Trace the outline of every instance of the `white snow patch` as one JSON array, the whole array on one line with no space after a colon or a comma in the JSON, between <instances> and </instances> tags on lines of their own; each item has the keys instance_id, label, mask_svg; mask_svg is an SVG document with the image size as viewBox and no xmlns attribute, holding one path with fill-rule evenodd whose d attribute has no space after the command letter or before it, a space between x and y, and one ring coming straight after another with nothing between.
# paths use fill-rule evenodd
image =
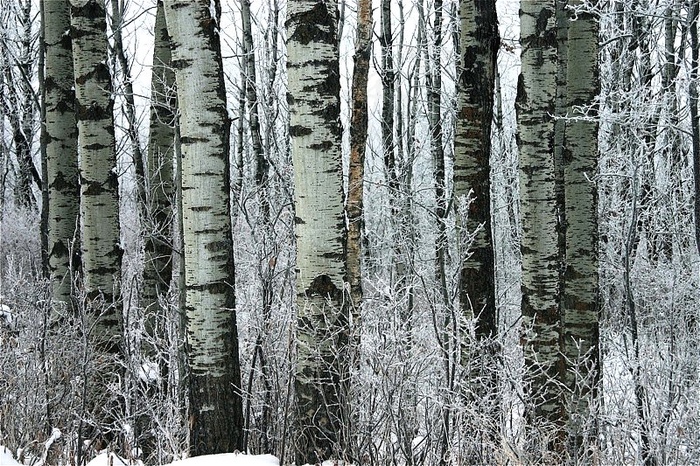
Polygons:
<instances>
[{"instance_id":1,"label":"white snow patch","mask_svg":"<svg viewBox=\"0 0 700 466\"><path fill-rule=\"evenodd\" d=\"M141 364L138 372L138 376L141 381L148 384L154 384L160 382L160 374L158 364L154 362L150 361L146 361Z\"/></svg>"},{"instance_id":2,"label":"white snow patch","mask_svg":"<svg viewBox=\"0 0 700 466\"><path fill-rule=\"evenodd\" d=\"M227 453L223 454L198 456L176 461L167 466L280 466L279 460L274 455L248 455L241 453Z\"/></svg>"},{"instance_id":3,"label":"white snow patch","mask_svg":"<svg viewBox=\"0 0 700 466\"><path fill-rule=\"evenodd\" d=\"M4 304L0 305L0 319L5 321L6 325L10 327L12 326L14 318L14 314L9 306L8 306ZM4 464L0 463L1 464L4 466Z\"/></svg>"},{"instance_id":4,"label":"white snow patch","mask_svg":"<svg viewBox=\"0 0 700 466\"><path fill-rule=\"evenodd\" d=\"M142 466L143 463L140 461L134 462L123 458L112 452L104 452L99 454L93 459L87 463L87 466ZM0 465L4 466L4 464Z\"/></svg>"},{"instance_id":5,"label":"white snow patch","mask_svg":"<svg viewBox=\"0 0 700 466\"><path fill-rule=\"evenodd\" d=\"M0 466L23 466L15 460L11 452L5 446L0 446Z\"/></svg>"}]
</instances>

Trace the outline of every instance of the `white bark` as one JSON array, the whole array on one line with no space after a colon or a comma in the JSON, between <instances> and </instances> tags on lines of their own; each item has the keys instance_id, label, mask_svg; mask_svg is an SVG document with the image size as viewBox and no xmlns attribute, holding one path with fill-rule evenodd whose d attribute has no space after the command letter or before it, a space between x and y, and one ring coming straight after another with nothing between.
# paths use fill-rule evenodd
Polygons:
<instances>
[{"instance_id":1,"label":"white bark","mask_svg":"<svg viewBox=\"0 0 700 466\"><path fill-rule=\"evenodd\" d=\"M70 5L68 1L43 0L44 16L45 61L46 73L44 98L46 110L45 122L48 195L47 217L48 243L48 264L52 283L53 297L54 301L69 303L71 296L71 279L70 270L79 264L71 263L72 257L77 259L79 206L77 127L74 103L75 99L73 88L74 83L73 64L70 35L66 34L70 27Z\"/></svg>"},{"instance_id":2,"label":"white bark","mask_svg":"<svg viewBox=\"0 0 700 466\"><path fill-rule=\"evenodd\" d=\"M79 137L78 142L80 159L81 197L80 209L81 223L81 250L83 265L83 275L85 290L91 295L103 295L107 303L118 297L122 250L120 245L119 222L118 177L117 176L110 73L107 64L107 45L104 0L71 1L71 20L73 36L73 53ZM117 316L112 316L108 325L113 325Z\"/></svg>"},{"instance_id":3,"label":"white bark","mask_svg":"<svg viewBox=\"0 0 700 466\"><path fill-rule=\"evenodd\" d=\"M530 420L535 426L548 422L559 423L561 414L560 395L558 387L559 333L559 264L555 188L554 143L554 113L556 92L557 60L557 41L554 1L521 0L521 17L522 70L518 86L517 100L520 160L520 184L522 227L522 304L523 324L527 332L525 336L526 379L532 408L529 412Z\"/></svg>"},{"instance_id":4,"label":"white bark","mask_svg":"<svg viewBox=\"0 0 700 466\"><path fill-rule=\"evenodd\" d=\"M233 256L230 209L229 122L226 107L222 62L216 20L211 15L209 0L166 0L166 22L173 42L172 62L176 71L182 156L182 201L187 332L189 346L190 384L192 421L190 441L194 455L230 451L241 448L242 434L239 361L235 312Z\"/></svg>"},{"instance_id":5,"label":"white bark","mask_svg":"<svg viewBox=\"0 0 700 466\"><path fill-rule=\"evenodd\" d=\"M297 369L295 377L297 438L297 464L329 459L337 443L340 426L339 395L333 381L337 371L334 346L343 321L341 314L345 269L343 253L344 231L340 127L339 66L337 35L337 3L333 0L301 0L288 3L287 23L291 150L294 168L297 251L297 298L298 328Z\"/></svg>"},{"instance_id":6,"label":"white bark","mask_svg":"<svg viewBox=\"0 0 700 466\"><path fill-rule=\"evenodd\" d=\"M145 200L146 204L144 221L146 226L144 233L146 237L144 246L145 260L143 276L142 304L145 309L156 310L159 306L159 297L167 293L172 277L173 207L175 193L173 180L176 100L174 94L174 72L171 61L170 41L165 20L163 2L159 0L157 4L156 17L154 33L155 37L151 89L151 112L150 131L146 172L142 181L145 185Z\"/></svg>"},{"instance_id":7,"label":"white bark","mask_svg":"<svg viewBox=\"0 0 700 466\"><path fill-rule=\"evenodd\" d=\"M598 378L598 322L599 316L598 293L598 262L597 255L598 241L597 202L598 198L596 184L592 181L597 171L598 149L598 126L596 120L582 119L578 107L592 105L598 93L598 31L597 20L589 13L581 11L568 27L568 71L567 88L568 112L571 119L566 121L566 139L564 176L566 205L566 263L562 319L564 332L562 349L568 365L564 380L571 393L575 396L574 405L580 410L569 414L573 416L578 414L581 418L571 418L574 423L584 422L588 417L592 394L595 394ZM571 430L577 438L583 435L582 426L574 425ZM572 7L582 6L582 0L571 0Z\"/></svg>"}]
</instances>

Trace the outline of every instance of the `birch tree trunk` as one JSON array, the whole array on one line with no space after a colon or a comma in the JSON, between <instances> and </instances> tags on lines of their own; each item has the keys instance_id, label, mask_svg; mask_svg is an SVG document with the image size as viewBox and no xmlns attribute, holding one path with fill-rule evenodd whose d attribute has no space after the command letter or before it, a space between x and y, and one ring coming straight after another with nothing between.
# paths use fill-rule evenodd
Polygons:
<instances>
[{"instance_id":1,"label":"birch tree trunk","mask_svg":"<svg viewBox=\"0 0 700 466\"><path fill-rule=\"evenodd\" d=\"M123 366L118 362L120 355L119 345L122 335L119 300L122 250L120 245L118 179L116 164L111 78L107 63L106 21L104 0L71 0L71 31L78 131L80 190L81 248L84 293L87 300L86 317L87 347L94 355L90 370L86 374L87 406L91 432L79 432L80 435L96 436L108 442L114 439L116 423L124 406L118 396Z\"/></svg>"},{"instance_id":2,"label":"birch tree trunk","mask_svg":"<svg viewBox=\"0 0 700 466\"><path fill-rule=\"evenodd\" d=\"M341 401L345 396L340 390L340 375L346 373L342 345L348 322L343 310L345 266L344 257L345 226L342 187L340 108L339 54L337 31L337 2L333 0L297 0L287 6L288 96L290 107L290 123L291 149L294 168L297 252L297 363L295 378L296 408L296 464L321 462L348 449L339 444L342 425Z\"/></svg>"},{"instance_id":3,"label":"birch tree trunk","mask_svg":"<svg viewBox=\"0 0 700 466\"><path fill-rule=\"evenodd\" d=\"M257 87L257 78L255 54L252 35L250 0L241 0L241 12L243 40L245 86L249 126L252 142L252 148L255 158L254 177L259 190L266 188L269 168L262 141L259 114L259 105ZM269 201L261 191L261 200L264 217L269 216ZM267 218L263 219L267 223Z\"/></svg>"},{"instance_id":4,"label":"birch tree trunk","mask_svg":"<svg viewBox=\"0 0 700 466\"><path fill-rule=\"evenodd\" d=\"M78 167L78 132L76 120L72 47L70 34L65 34L70 28L70 5L68 0L43 0L46 80L44 85L45 123L46 168L48 189L47 218L48 246L48 263L54 301L71 304L71 272L79 271L79 235L79 203L80 195Z\"/></svg>"},{"instance_id":5,"label":"birch tree trunk","mask_svg":"<svg viewBox=\"0 0 700 466\"><path fill-rule=\"evenodd\" d=\"M122 251L120 244L119 218L118 179L116 168L116 159L110 72L107 66L107 44L104 0L71 0L72 49L73 53L80 161L79 166L81 185L80 201L81 233L81 246L84 286L88 296L94 298L101 296L109 306L119 297L119 287ZM119 319L117 310L114 306L111 311L102 315L101 321L105 332L116 338Z\"/></svg>"},{"instance_id":6,"label":"birch tree trunk","mask_svg":"<svg viewBox=\"0 0 700 466\"><path fill-rule=\"evenodd\" d=\"M495 0L461 0L459 13L460 21L457 104L457 114L454 141L454 198L459 202L469 202L466 217L461 223L462 237L461 244L465 244L464 236L474 235L468 251L464 251L461 260L459 285L461 314L465 322L474 319L477 348L470 348L467 332L463 332L460 363L463 368L471 368L467 385L471 387L476 398L469 402L476 402L482 408L489 424L484 433L488 441L483 445L491 445L497 437L499 422L499 402L497 353L498 317L496 308L495 269L491 214L491 184L490 177L491 129L493 114L496 59L500 41L497 20ZM493 458L475 458L476 462L493 461Z\"/></svg>"},{"instance_id":7,"label":"birch tree trunk","mask_svg":"<svg viewBox=\"0 0 700 466\"><path fill-rule=\"evenodd\" d=\"M580 8L575 20L569 22L568 35L567 96L569 117L566 121L566 130L564 156L564 187L566 203L566 268L564 274L564 289L562 309L563 341L562 348L566 369L563 374L563 380L572 399L568 416L573 458L577 458L585 440L595 441L596 434L590 425L595 413L591 413L600 375L599 358L598 250L597 191L596 184L591 181L597 172L598 150L598 124L594 119L597 115L593 107L587 114L588 119L581 117L579 107L593 106L599 91L598 66L598 21L589 10ZM583 6L583 0L570 0L569 4L574 8Z\"/></svg>"},{"instance_id":8,"label":"birch tree trunk","mask_svg":"<svg viewBox=\"0 0 700 466\"><path fill-rule=\"evenodd\" d=\"M190 448L193 455L229 452L242 448L243 424L234 288L233 252L230 205L229 120L226 108L224 80L217 22L214 10L218 10L218 2L210 9L210 0L165 0L165 17L172 40L172 62L175 69L178 97L182 160L182 202L185 282L184 286L188 349L190 405Z\"/></svg>"},{"instance_id":9,"label":"birch tree trunk","mask_svg":"<svg viewBox=\"0 0 700 466\"><path fill-rule=\"evenodd\" d=\"M170 38L167 30L163 0L158 0L155 21L155 40L153 57L151 89L150 131L148 155L144 177L146 204L144 222L145 242L144 246L145 258L141 296L143 309L155 310L159 308L159 297L167 293L172 278L173 202L175 194L173 179L176 98L174 86L175 76L171 61Z\"/></svg>"},{"instance_id":10,"label":"birch tree trunk","mask_svg":"<svg viewBox=\"0 0 700 466\"><path fill-rule=\"evenodd\" d=\"M500 41L494 0L481 1L463 0L460 4L460 52L458 100L458 113L455 132L454 197L459 198L472 198L465 226L468 234L476 233L470 248L468 258L462 262L460 281L460 298L463 315L468 319L476 318L476 336L480 339L494 338L498 331L498 322L495 305L494 260L491 222L490 169L491 127L493 115L496 56Z\"/></svg>"},{"instance_id":11,"label":"birch tree trunk","mask_svg":"<svg viewBox=\"0 0 700 466\"><path fill-rule=\"evenodd\" d=\"M15 151L16 167L14 171L14 192L17 205L33 210L37 204L33 192L33 181L41 187L42 180L34 164L32 156L32 145L36 112L39 108L39 103L32 86L32 74L36 59L32 29L32 2L25 1L5 6L9 11L4 22L3 40L0 46L0 61L4 63L2 70L7 87L0 96L0 110L7 119L11 130L11 138Z\"/></svg>"},{"instance_id":12,"label":"birch tree trunk","mask_svg":"<svg viewBox=\"0 0 700 466\"><path fill-rule=\"evenodd\" d=\"M528 395L527 418L532 428L539 429L550 424L560 427L563 411L558 369L559 353L559 264L556 206L554 153L554 120L557 68L557 35L555 1L521 0L520 17L521 21L522 69L518 84L516 103L518 122L518 143L520 154L520 177L522 230L522 310L524 330L525 380ZM544 440L549 448L560 446L561 432L556 429L553 438L532 440Z\"/></svg>"}]
</instances>

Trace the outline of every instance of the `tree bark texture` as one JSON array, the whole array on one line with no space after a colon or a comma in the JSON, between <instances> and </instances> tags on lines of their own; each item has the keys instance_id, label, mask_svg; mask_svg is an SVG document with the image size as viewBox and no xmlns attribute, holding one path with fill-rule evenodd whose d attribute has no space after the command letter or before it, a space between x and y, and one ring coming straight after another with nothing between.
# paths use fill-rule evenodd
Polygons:
<instances>
[{"instance_id":1,"label":"tree bark texture","mask_svg":"<svg viewBox=\"0 0 700 466\"><path fill-rule=\"evenodd\" d=\"M79 272L79 210L80 194L78 164L78 133L75 109L73 62L71 35L66 33L71 27L69 0L43 0L44 18L45 66L46 70L44 86L45 120L44 144L46 148L46 165L48 192L47 216L48 250L48 264L54 301L69 304L71 300L72 278L71 272Z\"/></svg>"},{"instance_id":2,"label":"tree bark texture","mask_svg":"<svg viewBox=\"0 0 700 466\"><path fill-rule=\"evenodd\" d=\"M182 209L185 282L184 286L188 349L190 404L190 448L193 455L229 452L242 448L243 422L234 290L234 273L230 202L229 120L226 108L225 91L217 20L208 0L165 0L165 16L172 43L172 63L175 71L178 96L182 166Z\"/></svg>"},{"instance_id":3,"label":"tree bark texture","mask_svg":"<svg viewBox=\"0 0 700 466\"><path fill-rule=\"evenodd\" d=\"M122 249L120 244L118 180L116 161L111 78L107 63L107 44L104 0L71 0L71 28L74 68L78 135L80 183L81 250L84 286L89 297L103 296L106 304L111 304L119 295ZM105 327L116 329L119 317L115 308L101 317Z\"/></svg>"},{"instance_id":4,"label":"tree bark texture","mask_svg":"<svg viewBox=\"0 0 700 466\"><path fill-rule=\"evenodd\" d=\"M79 155L82 282L85 294L87 343L95 356L92 369L86 374L87 408L92 421L89 434L108 442L115 438L115 429L123 404L118 394L123 366L119 363L122 332L120 304L121 257L118 184L116 161L111 77L107 64L106 18L104 0L71 0L71 32L78 132L78 149Z\"/></svg>"},{"instance_id":5,"label":"tree bark texture","mask_svg":"<svg viewBox=\"0 0 700 466\"><path fill-rule=\"evenodd\" d=\"M498 331L498 322L495 305L494 259L491 222L490 169L491 131L493 112L496 57L500 41L494 0L463 0L460 4L460 49L458 101L458 112L455 131L454 196L458 198L472 198L465 225L468 234L476 233L466 260L462 263L460 281L460 298L463 314L467 319L476 318L476 338L494 338Z\"/></svg>"},{"instance_id":6,"label":"tree bark texture","mask_svg":"<svg viewBox=\"0 0 700 466\"><path fill-rule=\"evenodd\" d=\"M145 254L141 300L144 309L159 309L159 296L167 295L172 277L173 207L175 192L173 179L176 99L175 90L175 75L171 62L170 37L167 30L163 0L158 0L157 4L154 33L155 39L153 58L151 88L150 133L147 159L143 182L145 186L144 232L145 236L144 250Z\"/></svg>"},{"instance_id":7,"label":"tree bark texture","mask_svg":"<svg viewBox=\"0 0 700 466\"><path fill-rule=\"evenodd\" d=\"M598 21L589 11L580 10L575 20L569 22L568 33L567 100L568 104L564 156L564 188L566 203L566 267L564 273L562 316L562 350L564 361L563 381L572 399L568 414L569 430L576 451L570 452L577 456L586 435L593 441L596 433L591 431L587 434L585 423L591 419L591 413L600 375L598 347L599 337L598 238L598 200L596 184L592 181L597 172L598 152L598 125L595 120L581 117L579 108L593 105L599 92L598 57ZM570 0L569 4L575 7L584 5L582 0ZM586 116L596 117L594 107Z\"/></svg>"},{"instance_id":8,"label":"tree bark texture","mask_svg":"<svg viewBox=\"0 0 700 466\"><path fill-rule=\"evenodd\" d=\"M359 0L358 5L358 17L352 86L352 113L350 127L350 154L348 180L348 192L346 209L348 222L348 229L346 247L346 253L347 281L350 287L350 307L358 317L362 298L362 236L364 227L363 204L365 155L367 142L368 113L367 87L371 56L372 36L372 12L370 0Z\"/></svg>"},{"instance_id":9,"label":"tree bark texture","mask_svg":"<svg viewBox=\"0 0 700 466\"><path fill-rule=\"evenodd\" d=\"M337 30L337 2L333 0L301 0L288 3L287 9L288 93L291 145L294 169L297 252L297 364L295 378L296 408L296 464L321 462L345 450L339 443L342 426L340 375L347 372L342 344L347 341L347 317L343 315L345 265L344 256L345 230L341 152L339 57Z\"/></svg>"},{"instance_id":10,"label":"tree bark texture","mask_svg":"<svg viewBox=\"0 0 700 466\"><path fill-rule=\"evenodd\" d=\"M7 119L11 130L11 138L17 164L14 173L14 188L15 200L19 206L34 209L37 203L33 193L33 181L41 186L41 177L33 162L32 151L35 117L39 104L31 84L33 66L36 62L32 29L32 2L21 2L7 7L11 9L4 25L7 29L0 51L2 55L0 59L4 64L2 71L7 86L0 98L0 109ZM14 31L15 37L10 39Z\"/></svg>"},{"instance_id":11,"label":"tree bark texture","mask_svg":"<svg viewBox=\"0 0 700 466\"><path fill-rule=\"evenodd\" d=\"M453 195L457 202L469 202L466 218L461 220L460 242L465 243L466 237L473 236L468 250L461 254L459 290L462 319L466 322L473 320L477 347L472 346L466 329L461 336L460 366L467 369L465 386L470 387L474 402L483 410L490 427L484 434L491 441L497 438L499 422L498 348L495 340L498 335L498 316L496 307L495 258L492 233L490 163L496 60L500 40L498 29L495 0L461 0L459 12L460 21L457 102L457 114L454 141ZM492 457L471 457L474 462L494 461Z\"/></svg>"},{"instance_id":12,"label":"tree bark texture","mask_svg":"<svg viewBox=\"0 0 700 466\"><path fill-rule=\"evenodd\" d=\"M522 69L518 84L516 103L518 122L518 143L520 154L520 184L522 227L522 309L524 332L523 338L526 369L525 380L530 405L527 409L528 422L536 429L549 424L560 425L563 413L559 383L559 269L554 154L554 121L557 69L557 32L554 0L545 1L522 0L520 14L521 23Z\"/></svg>"},{"instance_id":13,"label":"tree bark texture","mask_svg":"<svg viewBox=\"0 0 700 466\"><path fill-rule=\"evenodd\" d=\"M269 165L262 142L259 114L259 105L257 87L257 78L255 54L252 35L250 4L250 0L241 0L241 12L243 36L244 68L246 98L248 114L248 124L251 135L253 153L255 158L254 173L256 185L261 191L261 204L266 222L269 215L269 199L262 194L267 185Z\"/></svg>"}]
</instances>

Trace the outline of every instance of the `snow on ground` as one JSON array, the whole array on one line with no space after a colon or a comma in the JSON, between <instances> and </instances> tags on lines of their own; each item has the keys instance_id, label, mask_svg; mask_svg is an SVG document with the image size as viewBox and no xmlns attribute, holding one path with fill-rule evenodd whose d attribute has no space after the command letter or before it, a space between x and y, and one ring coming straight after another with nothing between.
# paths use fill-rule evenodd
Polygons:
<instances>
[{"instance_id":1,"label":"snow on ground","mask_svg":"<svg viewBox=\"0 0 700 466\"><path fill-rule=\"evenodd\" d=\"M166 466L279 466L279 461L274 455L248 455L241 453L224 453L226 454L207 455L194 457L176 461ZM133 462L122 458L113 453L102 453L89 462L87 466L130 466L141 465L141 462ZM2 461L0 456L0 466L7 466ZM13 466L16 465L9 463Z\"/></svg>"},{"instance_id":2,"label":"snow on ground","mask_svg":"<svg viewBox=\"0 0 700 466\"><path fill-rule=\"evenodd\" d=\"M0 446L0 466L23 466L15 460L11 452L4 446Z\"/></svg>"},{"instance_id":3,"label":"snow on ground","mask_svg":"<svg viewBox=\"0 0 700 466\"><path fill-rule=\"evenodd\" d=\"M194 457L181 460L172 463L167 466L279 466L279 461L274 455L248 455L241 453L224 453L226 454L209 455Z\"/></svg>"},{"instance_id":4,"label":"snow on ground","mask_svg":"<svg viewBox=\"0 0 700 466\"><path fill-rule=\"evenodd\" d=\"M248 455L241 453L227 453L225 454L209 455L194 457L174 462L166 466L280 466L279 461L274 455ZM120 457L113 453L104 452L99 454L86 465L89 466L140 466L143 464L139 461L130 461ZM0 466L25 466L15 460L10 450L3 446L0 446Z\"/></svg>"}]
</instances>

